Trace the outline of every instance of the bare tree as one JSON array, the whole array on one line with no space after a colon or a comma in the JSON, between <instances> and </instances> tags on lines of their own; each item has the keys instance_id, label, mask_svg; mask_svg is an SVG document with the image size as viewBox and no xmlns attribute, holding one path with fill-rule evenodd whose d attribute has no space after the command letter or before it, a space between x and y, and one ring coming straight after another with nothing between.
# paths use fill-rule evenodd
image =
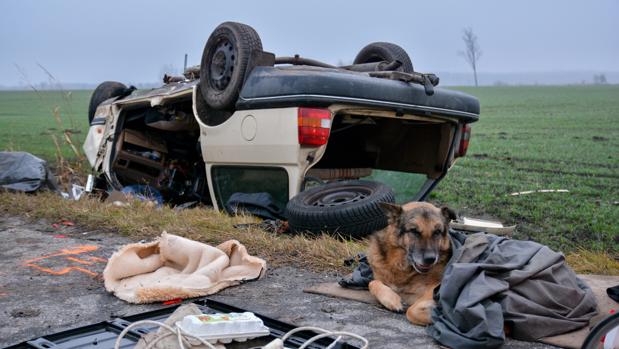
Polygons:
<instances>
[{"instance_id":1,"label":"bare tree","mask_svg":"<svg viewBox=\"0 0 619 349\"><path fill-rule=\"evenodd\" d=\"M605 74L601 74L597 75L597 74L593 76L593 83L597 85L600 85L607 84L607 80Z\"/></svg>"},{"instance_id":2,"label":"bare tree","mask_svg":"<svg viewBox=\"0 0 619 349\"><path fill-rule=\"evenodd\" d=\"M463 34L462 39L465 45L465 51L460 51L460 55L462 55L473 70L474 76L475 86L478 86L477 71L477 65L478 61L482 54L482 52L477 41L477 37L474 33L471 27L463 29Z\"/></svg>"}]
</instances>

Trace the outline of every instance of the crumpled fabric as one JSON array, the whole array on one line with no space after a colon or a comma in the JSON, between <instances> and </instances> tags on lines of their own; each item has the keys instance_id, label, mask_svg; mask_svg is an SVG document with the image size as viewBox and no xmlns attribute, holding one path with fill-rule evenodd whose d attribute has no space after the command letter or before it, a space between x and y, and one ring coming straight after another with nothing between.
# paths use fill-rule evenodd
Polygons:
<instances>
[{"instance_id":1,"label":"crumpled fabric","mask_svg":"<svg viewBox=\"0 0 619 349\"><path fill-rule=\"evenodd\" d=\"M215 247L175 235L164 233L155 242L130 244L123 247L110 258L103 273L103 277L106 290L122 300L132 303L149 303L180 298L185 299L213 294L225 288L262 277L266 271L266 262L262 259L249 255L245 247L237 240L229 240Z\"/></svg>"},{"instance_id":2,"label":"crumpled fabric","mask_svg":"<svg viewBox=\"0 0 619 349\"><path fill-rule=\"evenodd\" d=\"M363 289L367 290L369 284L373 279L373 273L365 254L360 253L353 259L358 259L357 263L358 263L357 267L354 269L353 273L340 279L338 283L341 287L352 289ZM351 264L354 263L354 260L349 263Z\"/></svg>"},{"instance_id":3,"label":"crumpled fabric","mask_svg":"<svg viewBox=\"0 0 619 349\"><path fill-rule=\"evenodd\" d=\"M504 324L511 328L510 336L516 339L531 341L572 331L588 325L590 319L597 314L595 297L590 288L578 278L565 262L563 255L535 242L514 240L483 233L468 235L450 230L453 254L446 268L440 287L435 290L436 307L432 311L433 324L427 327L427 332L441 344L455 348L498 348L505 341Z\"/></svg>"}]
</instances>

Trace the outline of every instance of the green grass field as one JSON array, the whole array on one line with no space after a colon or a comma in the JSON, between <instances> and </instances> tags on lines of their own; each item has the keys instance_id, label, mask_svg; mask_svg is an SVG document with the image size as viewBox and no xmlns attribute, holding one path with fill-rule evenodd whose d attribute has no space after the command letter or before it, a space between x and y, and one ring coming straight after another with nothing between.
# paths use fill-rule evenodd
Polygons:
<instances>
[{"instance_id":1,"label":"green grass field","mask_svg":"<svg viewBox=\"0 0 619 349\"><path fill-rule=\"evenodd\" d=\"M619 166L619 86L569 86L565 87L485 87L460 89L478 97L482 106L481 120L474 124L468 156L458 161L430 197L431 201L448 205L467 215L497 218L509 224L518 223L517 238L537 240L559 250L572 251L580 247L619 254ZM50 160L56 156L51 134L55 134L61 141L63 129L73 129L80 134L74 134L75 140L83 141L87 130L86 113L90 91L72 91L70 95L52 91L38 92L0 92L0 150L25 150ZM537 193L520 196L509 196L513 192L539 189L567 189L570 193ZM53 114L57 106L63 123L58 124ZM405 189L408 183L403 183L395 190L406 196ZM68 147L63 147L63 154L68 157L73 156Z\"/></svg>"},{"instance_id":2,"label":"green grass field","mask_svg":"<svg viewBox=\"0 0 619 349\"><path fill-rule=\"evenodd\" d=\"M519 225L517 238L537 240L562 250L572 250L578 247L619 253L619 96L619 86L575 86L571 87L488 87L463 90L479 97L482 108L480 121L474 124L470 147L466 158L459 160L431 197L432 201L448 204L461 211L473 215L489 215ZM567 189L570 193L537 193L520 196L509 196L513 192L540 189Z\"/></svg>"},{"instance_id":3,"label":"green grass field","mask_svg":"<svg viewBox=\"0 0 619 349\"><path fill-rule=\"evenodd\" d=\"M52 91L0 91L0 150L20 150L30 152L49 160L55 160L56 149L51 135L56 135L59 142L63 142L64 130L69 129L73 131L75 140L81 143L85 138L88 125L87 116L87 110L91 91L72 91L68 92ZM61 145L64 157L71 157L75 156L69 147ZM59 123L55 115L59 115Z\"/></svg>"}]
</instances>

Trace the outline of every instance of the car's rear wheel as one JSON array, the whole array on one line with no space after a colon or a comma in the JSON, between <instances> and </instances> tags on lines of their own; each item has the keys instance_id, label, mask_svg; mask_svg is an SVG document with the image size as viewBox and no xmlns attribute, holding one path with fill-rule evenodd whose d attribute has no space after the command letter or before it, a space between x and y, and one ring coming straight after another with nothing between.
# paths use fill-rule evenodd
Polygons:
<instances>
[{"instance_id":1,"label":"car's rear wheel","mask_svg":"<svg viewBox=\"0 0 619 349\"><path fill-rule=\"evenodd\" d=\"M406 51L401 47L395 44L387 42L374 42L364 47L357 55L354 60L353 64L359 64L386 61L391 62L397 60L401 62L402 64L397 70L410 73L414 71L412 62Z\"/></svg>"},{"instance_id":2,"label":"car's rear wheel","mask_svg":"<svg viewBox=\"0 0 619 349\"><path fill-rule=\"evenodd\" d=\"M105 81L97 86L94 91L92 95L89 103L88 116L89 123L91 123L94 117L97 107L104 101L111 98L116 97L123 96L129 93L134 89L127 88L127 86L119 82L111 81Z\"/></svg>"},{"instance_id":3,"label":"car's rear wheel","mask_svg":"<svg viewBox=\"0 0 619 349\"><path fill-rule=\"evenodd\" d=\"M201 95L211 108L228 110L233 108L239 95L252 51L257 50L262 50L262 43L256 31L248 25L232 22L226 22L219 25L210 36L205 45L202 57L200 71L200 79Z\"/></svg>"},{"instance_id":4,"label":"car's rear wheel","mask_svg":"<svg viewBox=\"0 0 619 349\"><path fill-rule=\"evenodd\" d=\"M345 237L362 238L380 229L384 228L387 224L387 219L378 203L383 202L395 203L393 189L381 183L363 180L351 180L331 183L312 188L300 193L289 201L287 208L287 216L290 229L296 233L308 232L313 234L326 233L336 234Z\"/></svg>"}]
</instances>

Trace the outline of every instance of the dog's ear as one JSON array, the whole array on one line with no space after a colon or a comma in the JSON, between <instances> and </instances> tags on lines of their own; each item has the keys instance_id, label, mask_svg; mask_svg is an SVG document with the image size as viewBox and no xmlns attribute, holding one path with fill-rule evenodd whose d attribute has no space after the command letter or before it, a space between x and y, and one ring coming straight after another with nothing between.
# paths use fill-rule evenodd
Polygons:
<instances>
[{"instance_id":1,"label":"dog's ear","mask_svg":"<svg viewBox=\"0 0 619 349\"><path fill-rule=\"evenodd\" d=\"M382 202L377 203L379 206L383 211L387 217L389 225L390 224L392 224L398 221L399 218L403 211L401 206L394 204Z\"/></svg>"},{"instance_id":2,"label":"dog's ear","mask_svg":"<svg viewBox=\"0 0 619 349\"><path fill-rule=\"evenodd\" d=\"M442 208L441 206L441 212L444 218L446 223L449 224L451 220L456 220L457 218L456 212L448 207L447 206L443 206Z\"/></svg>"}]
</instances>

